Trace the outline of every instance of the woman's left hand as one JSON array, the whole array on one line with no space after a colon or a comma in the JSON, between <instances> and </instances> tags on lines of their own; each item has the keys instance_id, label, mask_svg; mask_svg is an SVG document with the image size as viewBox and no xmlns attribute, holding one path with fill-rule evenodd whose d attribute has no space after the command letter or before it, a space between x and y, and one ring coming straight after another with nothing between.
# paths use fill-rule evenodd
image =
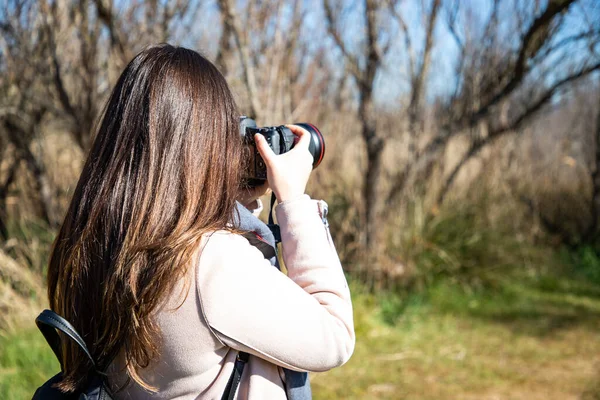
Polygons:
<instances>
[{"instance_id":1,"label":"woman's left hand","mask_svg":"<svg viewBox=\"0 0 600 400\"><path fill-rule=\"evenodd\" d=\"M266 194L270 191L268 181L264 181L266 182L260 186L254 187L243 187L240 191L240 193L237 200L243 205L247 208L251 210L258 208L257 201L260 197Z\"/></svg>"}]
</instances>

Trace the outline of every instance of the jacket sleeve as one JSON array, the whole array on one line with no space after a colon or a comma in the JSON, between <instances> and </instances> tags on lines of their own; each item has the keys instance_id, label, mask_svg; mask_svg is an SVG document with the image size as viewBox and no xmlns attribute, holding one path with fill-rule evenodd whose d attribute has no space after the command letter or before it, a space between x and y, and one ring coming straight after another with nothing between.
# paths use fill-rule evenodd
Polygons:
<instances>
[{"instance_id":1,"label":"jacket sleeve","mask_svg":"<svg viewBox=\"0 0 600 400\"><path fill-rule=\"evenodd\" d=\"M275 209L282 234L283 256L289 276L284 275L263 258L262 253L241 236L223 231L216 232L209 237L201 253L196 278L202 312L208 324L218 339L225 345L260 357L280 366L301 371L324 371L345 363L353 352L355 341L350 293L336 252L318 202L306 196L282 203Z\"/></svg>"}]
</instances>

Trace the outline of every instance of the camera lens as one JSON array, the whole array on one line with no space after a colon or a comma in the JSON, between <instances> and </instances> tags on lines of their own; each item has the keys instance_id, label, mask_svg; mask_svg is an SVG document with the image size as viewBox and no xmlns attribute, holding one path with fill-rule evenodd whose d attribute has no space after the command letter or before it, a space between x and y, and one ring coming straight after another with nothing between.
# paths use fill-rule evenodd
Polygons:
<instances>
[{"instance_id":1,"label":"camera lens","mask_svg":"<svg viewBox=\"0 0 600 400\"><path fill-rule=\"evenodd\" d=\"M313 168L316 168L321 162L324 156L325 150L325 145L324 138L321 132L313 125L309 123L295 123L294 125L300 126L305 129L310 133L311 137L309 147L309 151L313 157Z\"/></svg>"}]
</instances>

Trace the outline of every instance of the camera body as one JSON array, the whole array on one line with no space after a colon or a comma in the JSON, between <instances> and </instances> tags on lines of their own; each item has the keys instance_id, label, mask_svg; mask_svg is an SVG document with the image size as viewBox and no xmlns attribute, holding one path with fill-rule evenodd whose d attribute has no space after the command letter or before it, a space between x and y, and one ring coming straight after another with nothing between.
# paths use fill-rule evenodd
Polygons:
<instances>
[{"instance_id":1,"label":"camera body","mask_svg":"<svg viewBox=\"0 0 600 400\"><path fill-rule=\"evenodd\" d=\"M268 127L258 127L253 119L243 116L240 119L240 133L246 149L246 155L245 159L246 163L244 178L247 185L252 187L262 185L267 178L267 170L266 165L257 148L254 139L254 135L258 133L264 136L267 142L275 154L279 155L289 151L294 147L296 137L290 129L283 125ZM321 133L314 125L305 123L296 124L307 130L311 135L311 140L309 146L309 151L313 157L313 168L319 165L324 155L325 146L323 137Z\"/></svg>"}]
</instances>

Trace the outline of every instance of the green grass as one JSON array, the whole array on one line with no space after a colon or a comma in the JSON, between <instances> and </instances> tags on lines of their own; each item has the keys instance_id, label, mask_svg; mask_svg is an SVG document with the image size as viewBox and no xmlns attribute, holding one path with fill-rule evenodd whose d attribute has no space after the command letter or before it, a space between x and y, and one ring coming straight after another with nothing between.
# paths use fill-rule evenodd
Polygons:
<instances>
[{"instance_id":1,"label":"green grass","mask_svg":"<svg viewBox=\"0 0 600 400\"><path fill-rule=\"evenodd\" d=\"M351 360L343 367L311 376L315 399L575 399L600 400L600 286L585 281L548 276L530 277L525 275L517 279L499 279L495 289L473 289L455 284L441 283L420 294L369 293L359 284L352 282L357 340L356 350ZM0 337L0 399L28 399L38 385L58 371L58 365L40 333L31 328L12 335Z\"/></svg>"},{"instance_id":2,"label":"green grass","mask_svg":"<svg viewBox=\"0 0 600 400\"><path fill-rule=\"evenodd\" d=\"M378 297L354 290L357 321L357 344L353 358L344 367L312 377L315 399L567 399L571 398L600 399L600 287L577 281L546 277L542 279L524 278L517 283L499 283L495 290L469 290L458 285L440 284L431 288L426 294L401 296L382 295Z\"/></svg>"},{"instance_id":3,"label":"green grass","mask_svg":"<svg viewBox=\"0 0 600 400\"><path fill-rule=\"evenodd\" d=\"M8 336L0 336L0 399L6 400L31 399L35 389L52 376L60 371L60 367L54 355L37 329L33 327Z\"/></svg>"}]
</instances>

